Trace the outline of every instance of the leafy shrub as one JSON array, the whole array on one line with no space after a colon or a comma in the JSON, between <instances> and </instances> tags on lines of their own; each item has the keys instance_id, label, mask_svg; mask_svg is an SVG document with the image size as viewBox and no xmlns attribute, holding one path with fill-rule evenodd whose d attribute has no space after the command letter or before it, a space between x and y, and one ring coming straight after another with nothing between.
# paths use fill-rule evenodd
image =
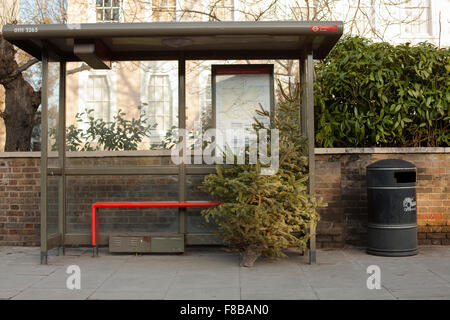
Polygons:
<instances>
[{"instance_id":1,"label":"leafy shrub","mask_svg":"<svg viewBox=\"0 0 450 320\"><path fill-rule=\"evenodd\" d=\"M150 138L153 130L157 127L157 123L150 123L142 110L138 119L125 119L125 113L120 110L114 117L113 121L105 121L100 118L94 118L93 109L88 109L84 112L76 114L76 119L77 125L72 124L66 128L66 151L89 151L106 150L110 151L131 150L137 150L138 143L142 142L144 138ZM150 144L150 150L172 149L178 141L178 127L172 126L166 133L160 142ZM52 143L51 150L56 152L57 148L57 128L49 128L49 138ZM40 111L33 132L33 138L40 140ZM188 133L188 138L193 142L195 138L193 130ZM87 129L83 130L80 125L86 123ZM193 143L189 148L194 149ZM208 142L204 142L205 147ZM202 130L205 130L203 126Z\"/></svg>"},{"instance_id":2,"label":"leafy shrub","mask_svg":"<svg viewBox=\"0 0 450 320\"><path fill-rule=\"evenodd\" d=\"M138 119L125 119L125 113L120 109L113 118L113 121L105 121L100 118L95 118L93 114L94 109L88 109L84 112L76 114L76 120L79 126L71 125L66 128L66 151L87 151L106 150L110 151L131 150L137 150L138 144L146 137L150 137L152 129L156 128L156 124L150 124L148 118L146 118L145 113L141 112ZM55 142L52 146L52 150L57 150L56 138L57 134L57 129L51 128L49 134L50 138ZM86 130L81 129L80 126L84 122L87 126ZM87 121L83 120L87 117Z\"/></svg>"},{"instance_id":3,"label":"leafy shrub","mask_svg":"<svg viewBox=\"0 0 450 320\"><path fill-rule=\"evenodd\" d=\"M315 101L316 145L322 147L357 147L390 146L402 147L415 146L449 146L450 138L450 72L449 49L439 49L430 44L422 43L416 46L405 44L394 46L387 43L374 43L359 37L346 37L341 39L326 59L316 64Z\"/></svg>"}]
</instances>

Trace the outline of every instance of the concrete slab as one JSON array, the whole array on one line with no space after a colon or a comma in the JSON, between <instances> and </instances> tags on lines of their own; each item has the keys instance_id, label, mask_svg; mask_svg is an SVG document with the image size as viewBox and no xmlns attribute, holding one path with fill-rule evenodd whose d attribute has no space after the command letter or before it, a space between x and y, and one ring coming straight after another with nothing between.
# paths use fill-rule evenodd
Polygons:
<instances>
[{"instance_id":1,"label":"concrete slab","mask_svg":"<svg viewBox=\"0 0 450 320\"><path fill-rule=\"evenodd\" d=\"M6 265L0 265L0 275L28 275L43 276L47 276L51 274L58 269L58 266L53 266L36 264L31 266L28 264L8 264Z\"/></svg>"},{"instance_id":2,"label":"concrete slab","mask_svg":"<svg viewBox=\"0 0 450 320\"><path fill-rule=\"evenodd\" d=\"M6 300L10 299L15 296L19 294L22 291L15 289L17 290L1 290L0 288L0 300Z\"/></svg>"},{"instance_id":3,"label":"concrete slab","mask_svg":"<svg viewBox=\"0 0 450 320\"><path fill-rule=\"evenodd\" d=\"M325 265L318 264L316 265L305 265L301 267L305 274L308 283L314 288L358 288L362 287L365 288L368 275L365 269L356 264L346 263L347 264Z\"/></svg>"},{"instance_id":4,"label":"concrete slab","mask_svg":"<svg viewBox=\"0 0 450 320\"><path fill-rule=\"evenodd\" d=\"M163 274L150 274L122 273L116 273L110 277L103 283L98 287L98 291L114 292L115 291L155 291L159 292L161 291L165 292L167 289L172 278L173 277Z\"/></svg>"},{"instance_id":5,"label":"concrete slab","mask_svg":"<svg viewBox=\"0 0 450 320\"><path fill-rule=\"evenodd\" d=\"M209 272L204 274L196 274L195 276L181 273L176 275L171 284L171 288L181 289L194 288L196 289L201 288L220 288L239 287L239 277L238 273L213 273Z\"/></svg>"},{"instance_id":6,"label":"concrete slab","mask_svg":"<svg viewBox=\"0 0 450 320\"><path fill-rule=\"evenodd\" d=\"M82 300L87 299L90 294L92 293L93 289L70 290L66 289L42 289L32 288L28 289L13 297L12 300Z\"/></svg>"},{"instance_id":7,"label":"concrete slab","mask_svg":"<svg viewBox=\"0 0 450 320\"><path fill-rule=\"evenodd\" d=\"M114 271L113 270L91 269L89 270L81 268L81 289L94 289L99 287ZM33 284L31 288L40 289L66 289L67 287L66 283L68 278L71 275L66 273L66 268L58 270L49 276L44 278L40 281Z\"/></svg>"},{"instance_id":8,"label":"concrete slab","mask_svg":"<svg viewBox=\"0 0 450 320\"><path fill-rule=\"evenodd\" d=\"M309 287L295 288L275 287L264 286L266 287L259 287L258 289L252 288L242 288L241 293L241 298L245 300L315 300L318 298L314 291Z\"/></svg>"},{"instance_id":9,"label":"concrete slab","mask_svg":"<svg viewBox=\"0 0 450 320\"><path fill-rule=\"evenodd\" d=\"M318 261L317 265L309 265L307 257L295 254L286 259L273 260L259 259L253 268L244 268L239 266L241 257L238 253L226 252L221 249L197 250L190 248L186 254L180 255L149 254L143 255L109 254L106 249L102 249L100 258L92 258L90 249L71 249L66 251L66 256L49 256L49 265L44 266L39 264L39 248L0 247L0 299L202 299L223 299L227 300L242 299L444 299L450 299L450 246L420 247L420 254L412 257L382 257L367 255L363 249L353 248L330 250L318 250L317 255ZM68 276L66 272L67 266L74 264L81 268L81 290L67 290L66 283ZM368 266L373 264L380 266L382 290L369 290L366 285L369 276L366 272Z\"/></svg>"},{"instance_id":10,"label":"concrete slab","mask_svg":"<svg viewBox=\"0 0 450 320\"><path fill-rule=\"evenodd\" d=\"M416 263L419 265L425 270L432 273L436 275L447 282L450 283L450 259L439 259L437 262L435 258L431 261L423 261Z\"/></svg>"},{"instance_id":11,"label":"concrete slab","mask_svg":"<svg viewBox=\"0 0 450 320\"><path fill-rule=\"evenodd\" d=\"M184 300L188 298L190 300L240 300L240 291L239 287L207 288L181 288L171 287L168 292L164 299L169 300Z\"/></svg>"},{"instance_id":12,"label":"concrete slab","mask_svg":"<svg viewBox=\"0 0 450 320\"><path fill-rule=\"evenodd\" d=\"M256 289L270 287L295 288L301 287L302 288L306 287L310 287L310 285L307 278L306 279L303 275L297 274L284 275L280 274L273 274L269 275L265 274L246 274L243 272L241 272L240 281L242 288L251 288Z\"/></svg>"},{"instance_id":13,"label":"concrete slab","mask_svg":"<svg viewBox=\"0 0 450 320\"><path fill-rule=\"evenodd\" d=\"M440 286L442 287L426 288L428 287L418 288L413 289L415 290L407 289L390 289L390 291L397 299L406 300L422 300L425 296L426 299L439 300L450 300L450 286Z\"/></svg>"},{"instance_id":14,"label":"concrete slab","mask_svg":"<svg viewBox=\"0 0 450 320\"><path fill-rule=\"evenodd\" d=\"M97 291L91 294L87 299L92 300L151 300L162 300L167 292L158 290L156 291L133 291L121 290L119 291Z\"/></svg>"},{"instance_id":15,"label":"concrete slab","mask_svg":"<svg viewBox=\"0 0 450 320\"><path fill-rule=\"evenodd\" d=\"M45 276L33 275L14 275L11 273L7 274L0 274L0 290L23 290L31 286L36 283L45 278Z\"/></svg>"},{"instance_id":16,"label":"concrete slab","mask_svg":"<svg viewBox=\"0 0 450 320\"><path fill-rule=\"evenodd\" d=\"M383 288L379 289L374 289L370 290L366 288L343 288L339 287L337 288L316 288L314 289L317 294L318 298L322 300L395 300L395 297L387 290Z\"/></svg>"},{"instance_id":17,"label":"concrete slab","mask_svg":"<svg viewBox=\"0 0 450 320\"><path fill-rule=\"evenodd\" d=\"M442 287L448 284L445 280L432 273L428 272L410 272L399 270L394 273L385 272L381 271L381 281L382 285L389 289L410 289L413 291L422 288L437 288Z\"/></svg>"}]
</instances>

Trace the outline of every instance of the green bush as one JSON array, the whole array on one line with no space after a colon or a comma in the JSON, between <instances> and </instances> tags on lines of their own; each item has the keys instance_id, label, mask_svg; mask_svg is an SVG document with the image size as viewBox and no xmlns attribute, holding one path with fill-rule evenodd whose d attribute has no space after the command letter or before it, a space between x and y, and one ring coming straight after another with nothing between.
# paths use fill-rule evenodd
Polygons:
<instances>
[{"instance_id":1,"label":"green bush","mask_svg":"<svg viewBox=\"0 0 450 320\"><path fill-rule=\"evenodd\" d=\"M137 150L138 143L142 142L144 138L151 136L151 130L155 128L157 124L151 124L143 111L141 112L139 118L125 119L126 114L120 110L114 116L112 121L105 121L100 118L95 118L93 114L94 109L87 109L85 112L76 114L76 121L78 125L71 125L66 128L66 151L90 151L105 150L109 151L132 150ZM54 142L51 148L53 151L57 150L57 132L56 128L51 128L49 134L49 138ZM86 130L79 128L83 122L88 126ZM82 120L87 117L86 121Z\"/></svg>"},{"instance_id":2,"label":"green bush","mask_svg":"<svg viewBox=\"0 0 450 320\"><path fill-rule=\"evenodd\" d=\"M315 107L316 143L317 147L372 147L393 146L397 147L450 146L450 114L449 110L450 92L450 72L449 49L439 49L430 44L422 43L416 46L405 44L394 46L387 43L373 43L361 37L346 37L341 39L326 59L316 64Z\"/></svg>"}]
</instances>

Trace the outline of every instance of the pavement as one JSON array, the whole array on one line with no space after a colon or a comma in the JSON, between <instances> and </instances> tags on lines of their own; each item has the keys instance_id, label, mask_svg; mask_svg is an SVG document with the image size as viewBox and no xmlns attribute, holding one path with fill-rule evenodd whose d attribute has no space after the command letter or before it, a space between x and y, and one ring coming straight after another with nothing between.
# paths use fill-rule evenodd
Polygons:
<instances>
[{"instance_id":1,"label":"pavement","mask_svg":"<svg viewBox=\"0 0 450 320\"><path fill-rule=\"evenodd\" d=\"M388 299L450 299L450 246L421 246L419 255L408 257L381 257L368 255L363 248L350 248L317 251L317 264L309 266L307 257L289 251L289 258L274 260L259 258L253 268L240 267L241 255L221 248L190 248L183 254L149 254L143 255L109 254L106 248L100 250L100 257L93 259L91 249L85 248L66 249L66 256L57 256L55 251L50 251L48 265L39 265L39 247L0 247L0 299L163 299L170 300L187 299L192 300L303 299L311 300L322 299ZM80 268L81 289L68 290L66 284L68 277L67 268L73 264ZM368 289L367 282L370 275L366 269L373 264L380 268L381 289Z\"/></svg>"}]
</instances>

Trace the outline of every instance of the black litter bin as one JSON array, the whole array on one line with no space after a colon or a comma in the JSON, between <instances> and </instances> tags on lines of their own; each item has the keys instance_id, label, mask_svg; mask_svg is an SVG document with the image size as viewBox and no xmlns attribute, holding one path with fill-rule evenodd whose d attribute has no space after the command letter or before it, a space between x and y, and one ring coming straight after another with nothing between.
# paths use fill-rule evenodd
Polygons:
<instances>
[{"instance_id":1,"label":"black litter bin","mask_svg":"<svg viewBox=\"0 0 450 320\"><path fill-rule=\"evenodd\" d=\"M411 163L403 160L393 159L387 159L375 162L367 167L367 190L368 212L368 246L367 253L382 256L408 256L418 254L417 235L416 183L416 167Z\"/></svg>"}]
</instances>

